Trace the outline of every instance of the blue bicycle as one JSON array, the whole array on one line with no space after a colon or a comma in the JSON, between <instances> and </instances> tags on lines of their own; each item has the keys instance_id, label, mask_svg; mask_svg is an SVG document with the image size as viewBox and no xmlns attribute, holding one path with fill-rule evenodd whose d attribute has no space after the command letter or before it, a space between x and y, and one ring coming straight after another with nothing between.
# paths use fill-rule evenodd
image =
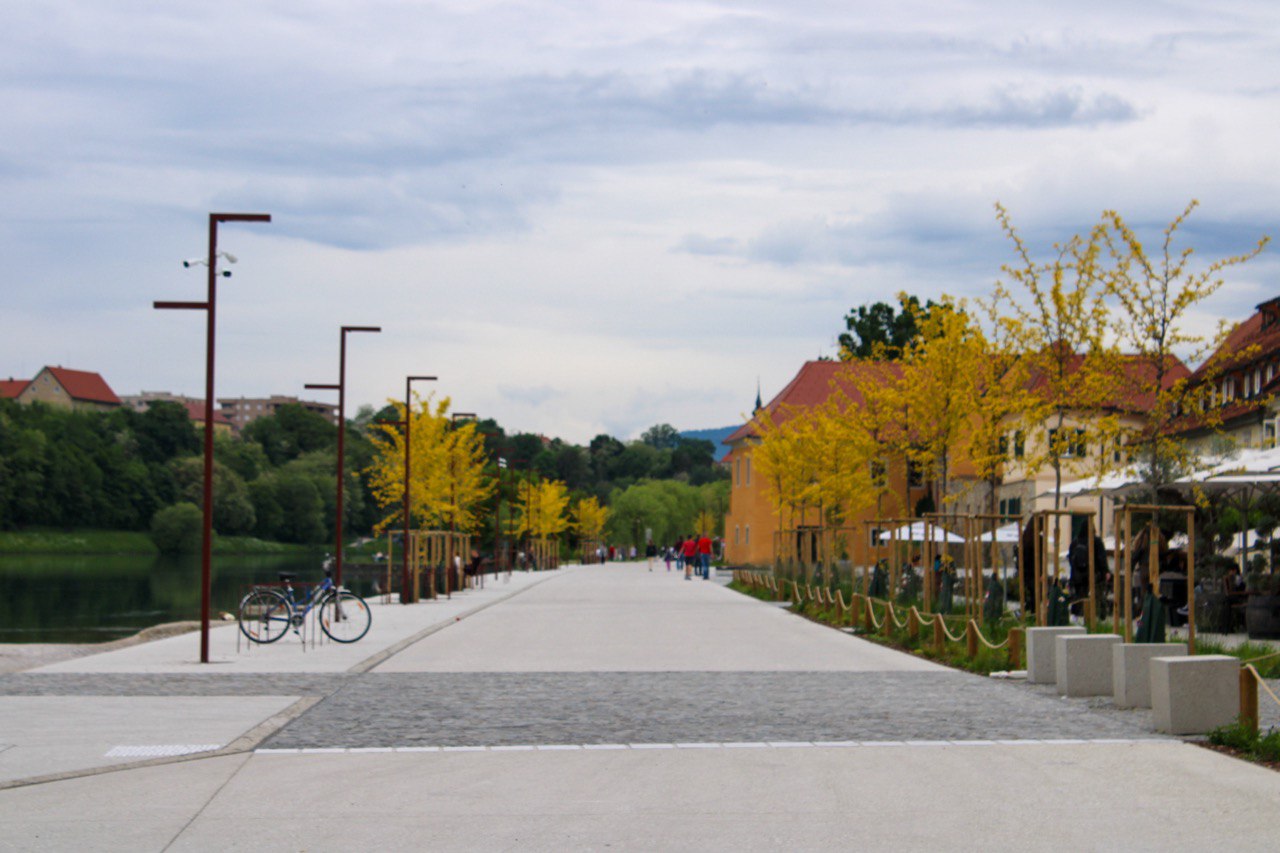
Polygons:
<instances>
[{"instance_id":1,"label":"blue bicycle","mask_svg":"<svg viewBox=\"0 0 1280 853\"><path fill-rule=\"evenodd\" d=\"M272 587L255 587L241 600L238 613L239 629L250 641L263 644L275 642L291 628L300 635L308 617L314 610L321 630L332 640L342 643L356 642L368 633L371 623L371 614L367 603L358 595L334 585L327 569L324 580L304 596L296 596L292 584L297 576L292 573L279 573L283 589Z\"/></svg>"}]
</instances>

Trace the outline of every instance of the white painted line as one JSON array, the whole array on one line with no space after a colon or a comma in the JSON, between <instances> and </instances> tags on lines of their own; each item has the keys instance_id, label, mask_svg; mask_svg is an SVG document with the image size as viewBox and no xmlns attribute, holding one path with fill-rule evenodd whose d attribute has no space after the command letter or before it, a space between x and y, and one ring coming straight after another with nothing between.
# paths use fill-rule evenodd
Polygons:
<instances>
[{"instance_id":1,"label":"white painted line","mask_svg":"<svg viewBox=\"0 0 1280 853\"><path fill-rule=\"evenodd\" d=\"M769 748L769 744L764 742L732 742L724 744L724 748L739 749L752 749Z\"/></svg>"},{"instance_id":2,"label":"white painted line","mask_svg":"<svg viewBox=\"0 0 1280 853\"><path fill-rule=\"evenodd\" d=\"M537 751L576 751L583 748L579 745L561 744L554 744L550 745L537 745Z\"/></svg>"},{"instance_id":3,"label":"white painted line","mask_svg":"<svg viewBox=\"0 0 1280 853\"><path fill-rule=\"evenodd\" d=\"M533 751L537 748L533 745L502 745L490 747L490 751L499 752Z\"/></svg>"},{"instance_id":4,"label":"white painted line","mask_svg":"<svg viewBox=\"0 0 1280 853\"><path fill-rule=\"evenodd\" d=\"M629 748L626 744L587 744L583 746L583 750L595 751L626 750Z\"/></svg>"},{"instance_id":5,"label":"white painted line","mask_svg":"<svg viewBox=\"0 0 1280 853\"><path fill-rule=\"evenodd\" d=\"M722 748L722 744L715 743L681 742L677 742L675 745L677 749L715 749Z\"/></svg>"},{"instance_id":6,"label":"white painted line","mask_svg":"<svg viewBox=\"0 0 1280 853\"><path fill-rule=\"evenodd\" d=\"M909 740L904 743L910 747L942 747L951 745L949 741L939 740Z\"/></svg>"},{"instance_id":7,"label":"white painted line","mask_svg":"<svg viewBox=\"0 0 1280 853\"><path fill-rule=\"evenodd\" d=\"M841 748L858 747L863 744L855 741L814 741L813 744L816 747L831 748Z\"/></svg>"},{"instance_id":8,"label":"white painted line","mask_svg":"<svg viewBox=\"0 0 1280 853\"><path fill-rule=\"evenodd\" d=\"M957 740L949 742L953 745L965 747L976 746L992 746L997 745L995 741L987 740Z\"/></svg>"},{"instance_id":9,"label":"white painted line","mask_svg":"<svg viewBox=\"0 0 1280 853\"><path fill-rule=\"evenodd\" d=\"M1079 745L1088 743L1088 741L1080 739L1046 739L1041 741L1041 743L1052 745Z\"/></svg>"},{"instance_id":10,"label":"white painted line","mask_svg":"<svg viewBox=\"0 0 1280 853\"><path fill-rule=\"evenodd\" d=\"M768 742L768 745L773 748L810 748L814 746L813 742L804 741L799 742Z\"/></svg>"},{"instance_id":11,"label":"white painted line","mask_svg":"<svg viewBox=\"0 0 1280 853\"><path fill-rule=\"evenodd\" d=\"M347 748L334 747L332 748L310 748L304 751L310 754L321 754L344 753L348 751Z\"/></svg>"},{"instance_id":12,"label":"white painted line","mask_svg":"<svg viewBox=\"0 0 1280 853\"><path fill-rule=\"evenodd\" d=\"M160 745L121 745L113 747L105 753L105 757L114 758L144 758L171 757L217 750L221 748L221 744L162 744Z\"/></svg>"},{"instance_id":13,"label":"white painted line","mask_svg":"<svg viewBox=\"0 0 1280 853\"><path fill-rule=\"evenodd\" d=\"M631 749L636 750L661 749L675 749L674 744L670 743L634 743L629 745Z\"/></svg>"},{"instance_id":14,"label":"white painted line","mask_svg":"<svg viewBox=\"0 0 1280 853\"><path fill-rule=\"evenodd\" d=\"M906 745L905 742L899 741L866 741L861 744L866 747L902 747Z\"/></svg>"},{"instance_id":15,"label":"white painted line","mask_svg":"<svg viewBox=\"0 0 1280 853\"><path fill-rule=\"evenodd\" d=\"M1038 746L1043 744L1042 741L1035 739L1008 739L1004 740L998 740L996 744L1004 746L1025 746L1034 745Z\"/></svg>"},{"instance_id":16,"label":"white painted line","mask_svg":"<svg viewBox=\"0 0 1280 853\"><path fill-rule=\"evenodd\" d=\"M415 746L411 747L395 747L394 751L398 753L436 753L441 751L441 748L437 746Z\"/></svg>"},{"instance_id":17,"label":"white painted line","mask_svg":"<svg viewBox=\"0 0 1280 853\"><path fill-rule=\"evenodd\" d=\"M394 748L390 747L358 747L346 750L350 753L388 753L393 752Z\"/></svg>"},{"instance_id":18,"label":"white painted line","mask_svg":"<svg viewBox=\"0 0 1280 853\"><path fill-rule=\"evenodd\" d=\"M299 754L303 752L303 749L293 748L259 748L254 750L255 754Z\"/></svg>"},{"instance_id":19,"label":"white painted line","mask_svg":"<svg viewBox=\"0 0 1280 853\"><path fill-rule=\"evenodd\" d=\"M441 751L446 752L484 752L487 748L484 746L446 746L441 748Z\"/></svg>"}]
</instances>

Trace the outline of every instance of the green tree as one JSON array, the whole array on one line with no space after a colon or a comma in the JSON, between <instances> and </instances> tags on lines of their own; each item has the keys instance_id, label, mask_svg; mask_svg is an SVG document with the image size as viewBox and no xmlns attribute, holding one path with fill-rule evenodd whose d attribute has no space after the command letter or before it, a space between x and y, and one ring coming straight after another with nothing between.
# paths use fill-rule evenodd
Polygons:
<instances>
[{"instance_id":1,"label":"green tree","mask_svg":"<svg viewBox=\"0 0 1280 853\"><path fill-rule=\"evenodd\" d=\"M306 453L336 447L337 430L324 416L306 409L298 404L287 404L279 407L274 415L260 418L247 425L242 434L245 441L254 441L261 445L272 465L281 465Z\"/></svg>"},{"instance_id":2,"label":"green tree","mask_svg":"<svg viewBox=\"0 0 1280 853\"><path fill-rule=\"evenodd\" d=\"M902 294L899 298L899 309L882 301L858 307L845 316L846 331L839 336L840 359L844 361L855 359L882 359L895 360L901 357L918 333L919 322L934 305L930 301L922 308L917 297Z\"/></svg>"},{"instance_id":3,"label":"green tree","mask_svg":"<svg viewBox=\"0 0 1280 853\"><path fill-rule=\"evenodd\" d=\"M153 517L151 524L151 539L162 553L193 553L201 548L203 527L202 509L188 502L181 502L159 510Z\"/></svg>"}]
</instances>

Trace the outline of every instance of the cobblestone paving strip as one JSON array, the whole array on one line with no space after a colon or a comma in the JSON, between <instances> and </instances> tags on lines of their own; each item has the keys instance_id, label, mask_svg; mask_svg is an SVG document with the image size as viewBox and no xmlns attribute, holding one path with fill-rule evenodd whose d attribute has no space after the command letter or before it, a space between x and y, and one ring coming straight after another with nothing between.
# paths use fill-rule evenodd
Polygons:
<instances>
[{"instance_id":1,"label":"cobblestone paving strip","mask_svg":"<svg viewBox=\"0 0 1280 853\"><path fill-rule=\"evenodd\" d=\"M1100 712L1014 685L961 673L716 673L604 673L368 674L351 681L267 740L265 748L596 744L1033 739L1153 738L1146 712Z\"/></svg>"}]
</instances>

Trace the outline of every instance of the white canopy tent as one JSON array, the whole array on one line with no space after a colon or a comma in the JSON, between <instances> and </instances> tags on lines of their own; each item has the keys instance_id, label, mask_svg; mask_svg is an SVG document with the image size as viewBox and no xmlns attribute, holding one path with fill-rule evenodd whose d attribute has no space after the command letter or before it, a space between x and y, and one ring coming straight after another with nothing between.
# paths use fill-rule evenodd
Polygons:
<instances>
[{"instance_id":1,"label":"white canopy tent","mask_svg":"<svg viewBox=\"0 0 1280 853\"><path fill-rule=\"evenodd\" d=\"M890 531L882 531L879 536L880 541L889 542L894 540L906 542L926 542L926 525L922 522L914 522ZM934 524L931 528L931 541L938 543L963 544L965 539Z\"/></svg>"},{"instance_id":2,"label":"white canopy tent","mask_svg":"<svg viewBox=\"0 0 1280 853\"><path fill-rule=\"evenodd\" d=\"M1020 536L1020 530L1018 522L1013 522L1000 526L993 531L989 531L981 534L977 537L980 542L989 543L993 540L993 533L995 542L1001 544L1018 544Z\"/></svg>"}]
</instances>

